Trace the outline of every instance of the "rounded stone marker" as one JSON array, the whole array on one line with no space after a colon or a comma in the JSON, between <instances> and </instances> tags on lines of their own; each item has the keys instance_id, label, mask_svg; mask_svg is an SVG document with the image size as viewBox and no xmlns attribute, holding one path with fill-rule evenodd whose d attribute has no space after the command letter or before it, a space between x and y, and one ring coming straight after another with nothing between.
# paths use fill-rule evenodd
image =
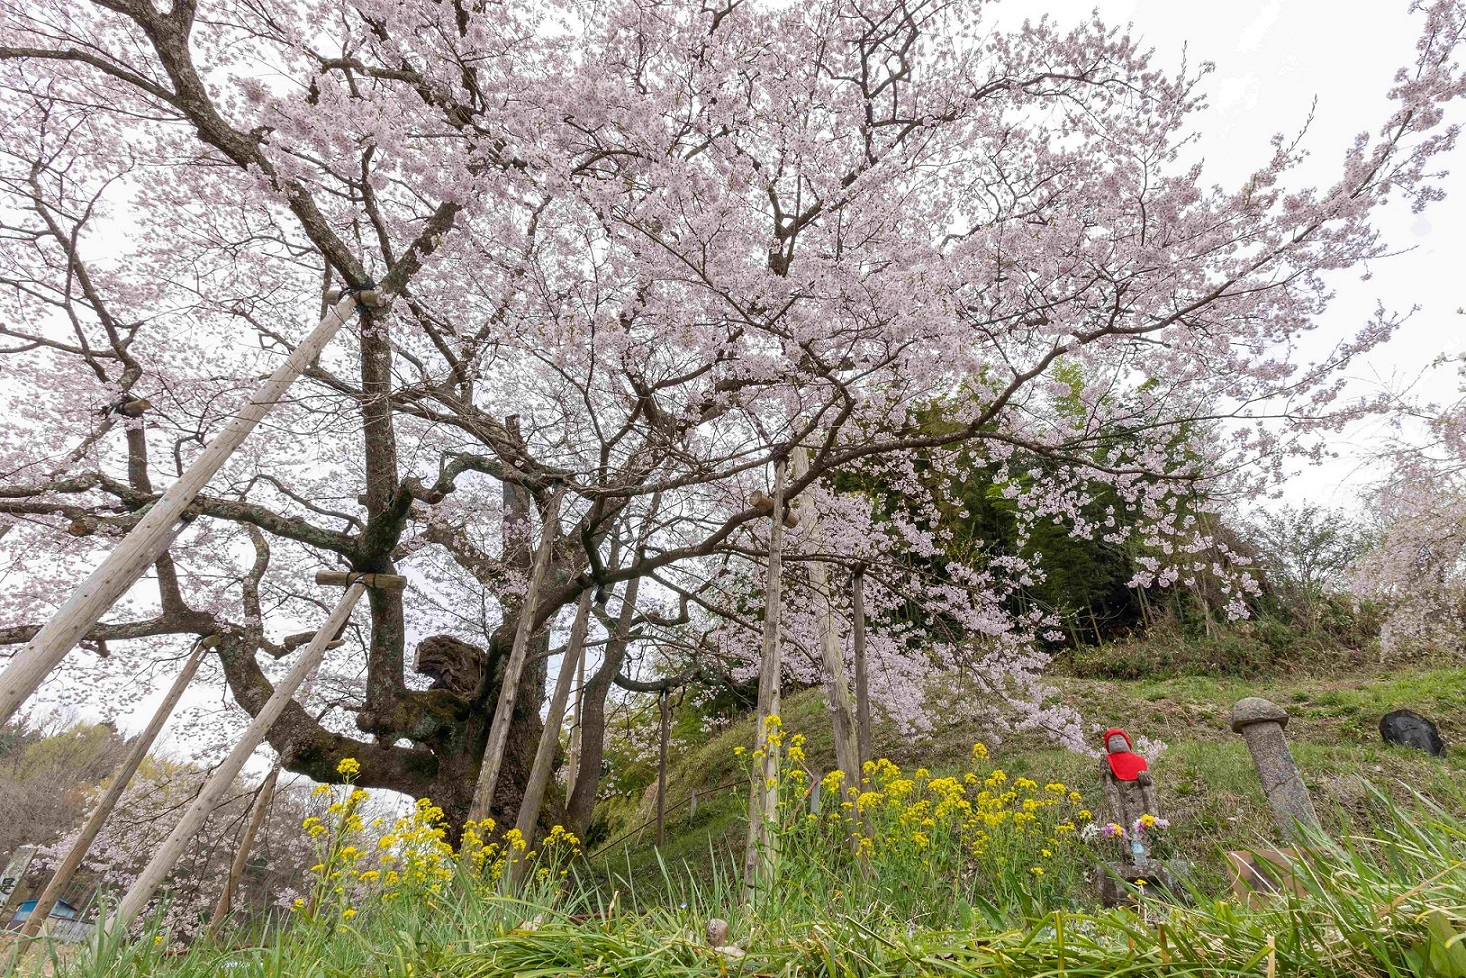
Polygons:
<instances>
[{"instance_id":1,"label":"rounded stone marker","mask_svg":"<svg viewBox=\"0 0 1466 978\"><path fill-rule=\"evenodd\" d=\"M728 922L719 918L711 918L706 925L706 933L709 944L716 948L726 945L730 928Z\"/></svg>"},{"instance_id":2,"label":"rounded stone marker","mask_svg":"<svg viewBox=\"0 0 1466 978\"><path fill-rule=\"evenodd\" d=\"M1258 697L1247 697L1234 704L1231 715L1231 728L1244 738L1277 826L1286 840L1299 841L1306 835L1299 827L1318 829L1320 824L1305 785L1292 757L1283 730L1288 720L1287 712L1271 701Z\"/></svg>"},{"instance_id":3,"label":"rounded stone marker","mask_svg":"<svg viewBox=\"0 0 1466 978\"><path fill-rule=\"evenodd\" d=\"M1275 722L1286 728L1289 717L1288 713L1273 702L1261 697L1247 697L1235 702L1231 712L1231 730L1240 734L1247 725L1260 722Z\"/></svg>"}]
</instances>

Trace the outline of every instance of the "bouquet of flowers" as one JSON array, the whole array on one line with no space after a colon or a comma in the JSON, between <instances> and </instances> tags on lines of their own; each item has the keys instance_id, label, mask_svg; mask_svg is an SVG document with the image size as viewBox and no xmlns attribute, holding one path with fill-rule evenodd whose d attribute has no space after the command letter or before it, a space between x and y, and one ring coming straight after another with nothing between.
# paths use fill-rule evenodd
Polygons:
<instances>
[{"instance_id":1,"label":"bouquet of flowers","mask_svg":"<svg viewBox=\"0 0 1466 978\"><path fill-rule=\"evenodd\" d=\"M1150 858L1160 860L1173 858L1175 854L1175 845L1169 833L1170 820L1149 814L1144 814L1134 822L1130 829L1133 836L1142 842Z\"/></svg>"},{"instance_id":2,"label":"bouquet of flowers","mask_svg":"<svg viewBox=\"0 0 1466 978\"><path fill-rule=\"evenodd\" d=\"M1130 833L1122 826L1114 822L1102 824L1091 822L1081 830L1080 837L1082 841L1099 849L1104 859L1117 862L1123 861L1130 844Z\"/></svg>"}]
</instances>

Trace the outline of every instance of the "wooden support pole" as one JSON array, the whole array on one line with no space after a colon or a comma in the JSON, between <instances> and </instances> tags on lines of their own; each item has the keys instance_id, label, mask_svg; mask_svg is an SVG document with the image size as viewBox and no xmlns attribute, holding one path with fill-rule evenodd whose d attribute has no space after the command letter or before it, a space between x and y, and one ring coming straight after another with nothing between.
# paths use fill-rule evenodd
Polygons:
<instances>
[{"instance_id":1,"label":"wooden support pole","mask_svg":"<svg viewBox=\"0 0 1466 978\"><path fill-rule=\"evenodd\" d=\"M20 706L78 642L157 559L162 543L199 493L355 311L358 297L349 295L338 301L315 329L295 349L189 467L148 510L146 514L0 674L0 724L9 721ZM384 300L363 295L365 304L379 304Z\"/></svg>"},{"instance_id":2,"label":"wooden support pole","mask_svg":"<svg viewBox=\"0 0 1466 978\"><path fill-rule=\"evenodd\" d=\"M557 678L518 816L516 826L527 843L532 843L547 789L574 676L576 662L580 660L589 628L592 588L586 588L579 598L576 614ZM525 863L522 859L514 859L513 878L520 879Z\"/></svg>"},{"instance_id":3,"label":"wooden support pole","mask_svg":"<svg viewBox=\"0 0 1466 978\"><path fill-rule=\"evenodd\" d=\"M100 831L120 801L127 786L177 705L202 662L206 649L217 642L210 642L211 636L196 643L192 652L145 729L134 739L125 758L112 775L111 783L37 901L34 909L21 934L22 939L33 938L39 934L50 913L70 883Z\"/></svg>"},{"instance_id":4,"label":"wooden support pole","mask_svg":"<svg viewBox=\"0 0 1466 978\"><path fill-rule=\"evenodd\" d=\"M533 623L537 613L539 593L552 556L553 545L558 533L558 511L564 492L563 485L556 489L549 502L543 522L541 539L535 555L530 579L520 613L509 661L506 666L468 818L472 821L481 821L489 815L502 764L518 690L533 634Z\"/></svg>"},{"instance_id":5,"label":"wooden support pole","mask_svg":"<svg viewBox=\"0 0 1466 978\"><path fill-rule=\"evenodd\" d=\"M566 799L571 798L579 772L582 747L582 714L585 686L585 650L583 642L577 658L574 700L574 718L571 726L566 787Z\"/></svg>"},{"instance_id":6,"label":"wooden support pole","mask_svg":"<svg viewBox=\"0 0 1466 978\"><path fill-rule=\"evenodd\" d=\"M779 713L782 668L780 638L782 552L785 526L784 518L787 459L781 456L775 460L767 571L753 770L750 791L747 844L745 853L743 901L750 904L761 881L771 877L775 861L771 823L777 808L778 756L768 741L768 718Z\"/></svg>"},{"instance_id":7,"label":"wooden support pole","mask_svg":"<svg viewBox=\"0 0 1466 978\"><path fill-rule=\"evenodd\" d=\"M810 583L815 594L815 603L828 706L831 714L836 765L845 774L845 788L858 786L860 773L855 713L851 700L850 686L843 656L843 645L838 628L829 581L828 565L822 561L811 561L808 566ZM803 496L799 504L803 512L800 520L807 528L807 539L818 542L819 515ZM803 479L809 470L808 451L803 445L793 451L793 474L796 479Z\"/></svg>"},{"instance_id":8,"label":"wooden support pole","mask_svg":"<svg viewBox=\"0 0 1466 978\"><path fill-rule=\"evenodd\" d=\"M189 841L196 835L275 722L293 700L293 696L306 679L319 665L329 644L344 625L366 587L359 582L349 587L286 677L280 682L223 762L215 768L176 826L139 875L108 922L110 928L125 929L139 914L175 865Z\"/></svg>"},{"instance_id":9,"label":"wooden support pole","mask_svg":"<svg viewBox=\"0 0 1466 978\"><path fill-rule=\"evenodd\" d=\"M380 573L337 572L327 571L318 571L315 576L316 583L325 586L348 586L359 581L369 587L390 590L399 590L405 588L406 578L399 575Z\"/></svg>"},{"instance_id":10,"label":"wooden support pole","mask_svg":"<svg viewBox=\"0 0 1466 978\"><path fill-rule=\"evenodd\" d=\"M264 821L277 784L282 764L277 760L259 789L252 807L227 878L215 907L208 929L210 937L214 937L231 911L233 896L243 876L254 841Z\"/></svg>"},{"instance_id":11,"label":"wooden support pole","mask_svg":"<svg viewBox=\"0 0 1466 978\"><path fill-rule=\"evenodd\" d=\"M855 668L857 735L857 752L862 772L865 763L872 760L871 727L866 644L866 628L864 594L864 580L865 568L863 563L857 563L852 571L853 641Z\"/></svg>"},{"instance_id":12,"label":"wooden support pole","mask_svg":"<svg viewBox=\"0 0 1466 978\"><path fill-rule=\"evenodd\" d=\"M665 823L667 780L667 768L670 727L670 691L664 687L660 692L659 703L660 713L658 775L656 801L655 845L660 848L665 842Z\"/></svg>"}]
</instances>

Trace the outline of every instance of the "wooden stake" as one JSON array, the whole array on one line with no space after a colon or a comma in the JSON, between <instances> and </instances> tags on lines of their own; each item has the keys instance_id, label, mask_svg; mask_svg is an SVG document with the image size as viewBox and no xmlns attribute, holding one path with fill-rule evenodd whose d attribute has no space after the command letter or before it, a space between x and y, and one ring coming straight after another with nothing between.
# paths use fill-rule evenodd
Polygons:
<instances>
[{"instance_id":1,"label":"wooden stake","mask_svg":"<svg viewBox=\"0 0 1466 978\"><path fill-rule=\"evenodd\" d=\"M656 805L655 846L660 848L665 843L665 823L667 776L667 767L670 725L670 697L668 689L664 688L660 692L660 729L658 775Z\"/></svg>"},{"instance_id":2,"label":"wooden stake","mask_svg":"<svg viewBox=\"0 0 1466 978\"><path fill-rule=\"evenodd\" d=\"M141 911L173 868L189 841L196 835L275 722L291 702L295 692L322 660L328 645L348 620L355 605L365 590L365 585L359 582L349 587L286 677L281 681L224 761L213 771L176 826L137 878L108 922L110 928L124 930Z\"/></svg>"},{"instance_id":3,"label":"wooden stake","mask_svg":"<svg viewBox=\"0 0 1466 978\"><path fill-rule=\"evenodd\" d=\"M501 768L519 685L533 633L533 621L537 613L539 593L551 558L551 553L558 531L558 511L564 490L562 485L556 489L549 503L543 522L541 540L535 556L531 576L517 625L509 662L506 667L468 818L473 821L481 821L488 816Z\"/></svg>"},{"instance_id":4,"label":"wooden stake","mask_svg":"<svg viewBox=\"0 0 1466 978\"><path fill-rule=\"evenodd\" d=\"M532 841L548 787L555 752L558 746L576 663L581 657L589 627L592 588L586 588L580 596L576 613L555 686L518 816L516 826L527 843ZM513 877L518 880L526 864L522 859L515 859Z\"/></svg>"},{"instance_id":5,"label":"wooden stake","mask_svg":"<svg viewBox=\"0 0 1466 978\"><path fill-rule=\"evenodd\" d=\"M781 457L775 460L764 615L754 753L763 757L755 759L750 791L747 846L745 851L743 901L751 904L760 879L771 878L775 857L771 822L777 807L778 758L768 741L768 718L779 713L781 675L780 620L782 605L781 577L787 459Z\"/></svg>"},{"instance_id":6,"label":"wooden stake","mask_svg":"<svg viewBox=\"0 0 1466 978\"><path fill-rule=\"evenodd\" d=\"M317 327L304 339L183 474L151 507L138 523L0 674L0 724L9 721L13 714L68 653L157 558L162 543L196 497L297 378L350 317L359 300L348 295L337 302Z\"/></svg>"},{"instance_id":7,"label":"wooden stake","mask_svg":"<svg viewBox=\"0 0 1466 978\"><path fill-rule=\"evenodd\" d=\"M230 912L234 893L242 879L255 838L264 821L277 784L282 764L277 760L259 789L241 838L224 887L216 904L208 929L211 938L215 936Z\"/></svg>"},{"instance_id":8,"label":"wooden stake","mask_svg":"<svg viewBox=\"0 0 1466 978\"><path fill-rule=\"evenodd\" d=\"M585 685L585 650L583 642L577 659L574 704L574 718L571 726L566 789L566 798L569 799L573 794L578 775L581 755L582 728L581 724Z\"/></svg>"},{"instance_id":9,"label":"wooden stake","mask_svg":"<svg viewBox=\"0 0 1466 978\"><path fill-rule=\"evenodd\" d=\"M861 772L865 763L872 760L871 729L867 658L866 651L866 629L864 599L864 563L857 563L852 571L852 597L854 624L853 640L855 668L857 735L857 750Z\"/></svg>"},{"instance_id":10,"label":"wooden stake","mask_svg":"<svg viewBox=\"0 0 1466 978\"><path fill-rule=\"evenodd\" d=\"M144 759L196 673L210 644L206 638L196 643L192 652L145 729L134 739L124 760L113 773L112 781L67 854L58 866L40 897L21 934L22 940L37 937L50 913L70 883L100 831L122 797L131 779Z\"/></svg>"},{"instance_id":11,"label":"wooden stake","mask_svg":"<svg viewBox=\"0 0 1466 978\"><path fill-rule=\"evenodd\" d=\"M859 784L860 766L855 717L829 582L828 566L822 561L812 561L808 569L811 585L816 594L816 606L827 699L831 716L837 767L844 773L846 789ZM818 540L819 517L811 505L801 502L802 520L807 526L808 539ZM800 445L793 452L794 477L802 480L808 473L808 450Z\"/></svg>"}]
</instances>

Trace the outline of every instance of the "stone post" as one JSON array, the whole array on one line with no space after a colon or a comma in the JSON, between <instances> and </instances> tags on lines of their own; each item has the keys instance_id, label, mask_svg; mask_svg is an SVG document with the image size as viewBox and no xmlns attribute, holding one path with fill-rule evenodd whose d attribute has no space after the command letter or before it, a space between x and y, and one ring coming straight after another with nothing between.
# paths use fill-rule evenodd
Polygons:
<instances>
[{"instance_id":1,"label":"stone post","mask_svg":"<svg viewBox=\"0 0 1466 978\"><path fill-rule=\"evenodd\" d=\"M1257 697L1247 697L1235 703L1231 713L1231 728L1245 739L1275 821L1286 841L1301 842L1299 826L1318 829L1320 824L1305 785L1292 758L1284 733L1289 716L1285 710L1268 700Z\"/></svg>"}]
</instances>

